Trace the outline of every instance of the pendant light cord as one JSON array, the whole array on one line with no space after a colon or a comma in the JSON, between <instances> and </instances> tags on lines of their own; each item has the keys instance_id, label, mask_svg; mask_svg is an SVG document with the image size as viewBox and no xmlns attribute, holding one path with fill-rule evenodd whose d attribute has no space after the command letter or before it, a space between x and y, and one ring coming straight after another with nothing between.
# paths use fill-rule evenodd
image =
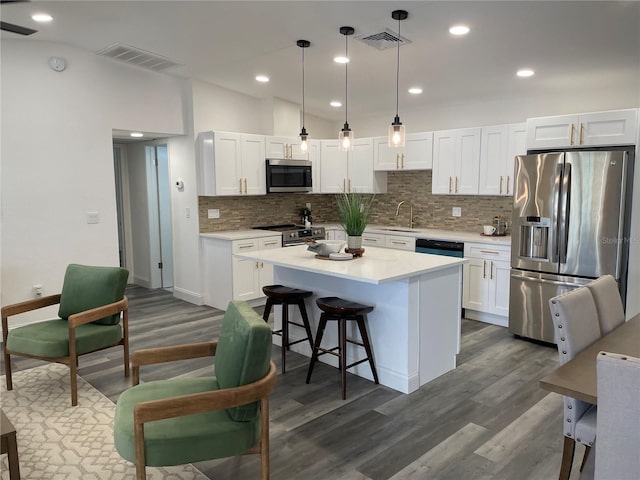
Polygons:
<instances>
[{"instance_id":1,"label":"pendant light cord","mask_svg":"<svg viewBox=\"0 0 640 480\"><path fill-rule=\"evenodd\" d=\"M345 63L345 124L349 123L348 122L348 64L350 62ZM345 34L345 56L348 60L348 35Z\"/></svg>"},{"instance_id":2,"label":"pendant light cord","mask_svg":"<svg viewBox=\"0 0 640 480\"><path fill-rule=\"evenodd\" d=\"M396 117L398 117L399 105L399 61L400 57L399 53L400 43L400 29L401 19L398 19L398 26L397 49L397 61L396 84Z\"/></svg>"},{"instance_id":3,"label":"pendant light cord","mask_svg":"<svg viewBox=\"0 0 640 480\"><path fill-rule=\"evenodd\" d=\"M304 131L305 125L305 56L304 54L305 48L302 48L302 111L303 115L302 122L302 128Z\"/></svg>"}]
</instances>

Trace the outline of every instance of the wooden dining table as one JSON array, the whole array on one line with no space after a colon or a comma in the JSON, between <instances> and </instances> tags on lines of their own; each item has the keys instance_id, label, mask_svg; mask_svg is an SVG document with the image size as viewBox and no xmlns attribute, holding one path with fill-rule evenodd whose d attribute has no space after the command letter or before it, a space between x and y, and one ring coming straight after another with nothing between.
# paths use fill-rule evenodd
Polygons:
<instances>
[{"instance_id":1,"label":"wooden dining table","mask_svg":"<svg viewBox=\"0 0 640 480\"><path fill-rule=\"evenodd\" d=\"M571 360L540 380L540 386L544 389L591 403L597 405L597 379L596 358L600 351L615 353L636 357L640 357L640 315L639 313L582 351Z\"/></svg>"}]
</instances>

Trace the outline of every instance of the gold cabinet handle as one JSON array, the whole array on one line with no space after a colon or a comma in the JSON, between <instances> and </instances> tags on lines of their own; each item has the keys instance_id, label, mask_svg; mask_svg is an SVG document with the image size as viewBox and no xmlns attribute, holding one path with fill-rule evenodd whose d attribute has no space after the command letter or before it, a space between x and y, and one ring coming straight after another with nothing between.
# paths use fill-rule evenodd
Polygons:
<instances>
[{"instance_id":1,"label":"gold cabinet handle","mask_svg":"<svg viewBox=\"0 0 640 480\"><path fill-rule=\"evenodd\" d=\"M398 170L400 167L400 160L398 152L396 155L396 169Z\"/></svg>"},{"instance_id":2,"label":"gold cabinet handle","mask_svg":"<svg viewBox=\"0 0 640 480\"><path fill-rule=\"evenodd\" d=\"M509 194L510 192L510 176L507 176L506 187L506 194Z\"/></svg>"},{"instance_id":3,"label":"gold cabinet handle","mask_svg":"<svg viewBox=\"0 0 640 480\"><path fill-rule=\"evenodd\" d=\"M279 243L278 241L269 241L264 243L265 246L275 245Z\"/></svg>"},{"instance_id":4,"label":"gold cabinet handle","mask_svg":"<svg viewBox=\"0 0 640 480\"><path fill-rule=\"evenodd\" d=\"M246 194L248 193L247 186L247 180L245 177L244 182L244 193Z\"/></svg>"},{"instance_id":5,"label":"gold cabinet handle","mask_svg":"<svg viewBox=\"0 0 640 480\"><path fill-rule=\"evenodd\" d=\"M343 178L343 191L346 192L347 192L346 187L346 180L347 179Z\"/></svg>"},{"instance_id":6,"label":"gold cabinet handle","mask_svg":"<svg viewBox=\"0 0 640 480\"><path fill-rule=\"evenodd\" d=\"M484 250L480 250L481 253L495 255L499 255L500 253L500 252Z\"/></svg>"},{"instance_id":7,"label":"gold cabinet handle","mask_svg":"<svg viewBox=\"0 0 640 480\"><path fill-rule=\"evenodd\" d=\"M242 191L242 178L240 178L239 181L239 192L240 194L244 193Z\"/></svg>"},{"instance_id":8,"label":"gold cabinet handle","mask_svg":"<svg viewBox=\"0 0 640 480\"><path fill-rule=\"evenodd\" d=\"M348 191L351 192L351 179L349 179L351 178L347 179L348 183Z\"/></svg>"},{"instance_id":9,"label":"gold cabinet handle","mask_svg":"<svg viewBox=\"0 0 640 480\"><path fill-rule=\"evenodd\" d=\"M459 192L458 187L458 178L456 175L455 180L455 193L458 193Z\"/></svg>"},{"instance_id":10,"label":"gold cabinet handle","mask_svg":"<svg viewBox=\"0 0 640 480\"><path fill-rule=\"evenodd\" d=\"M486 260L484 260L483 263L483 279L486 278Z\"/></svg>"},{"instance_id":11,"label":"gold cabinet handle","mask_svg":"<svg viewBox=\"0 0 640 480\"><path fill-rule=\"evenodd\" d=\"M490 279L493 279L493 263L491 260L490 265Z\"/></svg>"},{"instance_id":12,"label":"gold cabinet handle","mask_svg":"<svg viewBox=\"0 0 640 480\"><path fill-rule=\"evenodd\" d=\"M500 176L499 179L499 194L502 194L503 192L503 176Z\"/></svg>"},{"instance_id":13,"label":"gold cabinet handle","mask_svg":"<svg viewBox=\"0 0 640 480\"><path fill-rule=\"evenodd\" d=\"M260 268L264 268L263 262L260 262Z\"/></svg>"},{"instance_id":14,"label":"gold cabinet handle","mask_svg":"<svg viewBox=\"0 0 640 480\"><path fill-rule=\"evenodd\" d=\"M251 244L247 244L239 245L239 248L241 249L252 248L254 246L251 242Z\"/></svg>"},{"instance_id":15,"label":"gold cabinet handle","mask_svg":"<svg viewBox=\"0 0 640 480\"><path fill-rule=\"evenodd\" d=\"M584 123L581 122L580 125L580 133L579 144L582 145L583 145L584 141Z\"/></svg>"},{"instance_id":16,"label":"gold cabinet handle","mask_svg":"<svg viewBox=\"0 0 640 480\"><path fill-rule=\"evenodd\" d=\"M570 145L574 145L574 134L575 128L574 124L571 124L570 137Z\"/></svg>"},{"instance_id":17,"label":"gold cabinet handle","mask_svg":"<svg viewBox=\"0 0 640 480\"><path fill-rule=\"evenodd\" d=\"M404 170L405 166L405 156L403 152L402 157L402 167Z\"/></svg>"},{"instance_id":18,"label":"gold cabinet handle","mask_svg":"<svg viewBox=\"0 0 640 480\"><path fill-rule=\"evenodd\" d=\"M453 177L449 176L449 185L448 192L451 193L452 193L452 178Z\"/></svg>"}]
</instances>

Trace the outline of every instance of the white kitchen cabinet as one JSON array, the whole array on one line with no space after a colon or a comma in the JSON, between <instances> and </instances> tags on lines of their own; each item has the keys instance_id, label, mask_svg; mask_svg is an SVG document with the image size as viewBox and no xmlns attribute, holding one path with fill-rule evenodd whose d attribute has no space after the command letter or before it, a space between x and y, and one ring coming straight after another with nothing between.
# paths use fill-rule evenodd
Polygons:
<instances>
[{"instance_id":1,"label":"white kitchen cabinet","mask_svg":"<svg viewBox=\"0 0 640 480\"><path fill-rule=\"evenodd\" d=\"M395 235L385 235L385 247L400 250L415 251L415 245L416 241L415 237L411 237Z\"/></svg>"},{"instance_id":2,"label":"white kitchen cabinet","mask_svg":"<svg viewBox=\"0 0 640 480\"><path fill-rule=\"evenodd\" d=\"M327 240L341 240L346 242L347 240L347 236L345 231L341 228L333 228L329 229L326 229L325 234Z\"/></svg>"},{"instance_id":3,"label":"white kitchen cabinet","mask_svg":"<svg viewBox=\"0 0 640 480\"><path fill-rule=\"evenodd\" d=\"M321 193L321 157L320 140L316 139L308 140L309 148L309 161L311 161L312 167L312 193Z\"/></svg>"},{"instance_id":4,"label":"white kitchen cabinet","mask_svg":"<svg viewBox=\"0 0 640 480\"><path fill-rule=\"evenodd\" d=\"M478 193L481 135L481 128L473 128L439 131L434 132L433 157L432 194L440 194L474 195Z\"/></svg>"},{"instance_id":5,"label":"white kitchen cabinet","mask_svg":"<svg viewBox=\"0 0 640 480\"><path fill-rule=\"evenodd\" d=\"M198 173L199 195L206 196L255 195L266 194L265 151L265 145L264 136L258 135L224 132L203 132L198 135Z\"/></svg>"},{"instance_id":6,"label":"white kitchen cabinet","mask_svg":"<svg viewBox=\"0 0 640 480\"><path fill-rule=\"evenodd\" d=\"M204 261L204 304L225 310L230 300L255 300L264 297L262 290L263 286L273 283L273 266L259 262L236 258L234 253L276 248L280 248L282 239L280 235L232 240L201 237L201 243Z\"/></svg>"},{"instance_id":7,"label":"white kitchen cabinet","mask_svg":"<svg viewBox=\"0 0 640 480\"><path fill-rule=\"evenodd\" d=\"M362 236L362 245L364 246L385 247L385 235L381 234L370 233L364 232Z\"/></svg>"},{"instance_id":8,"label":"white kitchen cabinet","mask_svg":"<svg viewBox=\"0 0 640 480\"><path fill-rule=\"evenodd\" d=\"M387 185L387 174L383 172L373 172L373 137L355 139L353 151L345 152L339 150L337 140L321 140L320 155L321 166L320 179L320 188L322 193L356 192L361 193L386 193Z\"/></svg>"},{"instance_id":9,"label":"white kitchen cabinet","mask_svg":"<svg viewBox=\"0 0 640 480\"><path fill-rule=\"evenodd\" d=\"M592 146L623 145L635 144L637 135L638 121L638 109L620 110L556 116L531 118L527 120L527 149L535 149Z\"/></svg>"},{"instance_id":10,"label":"white kitchen cabinet","mask_svg":"<svg viewBox=\"0 0 640 480\"><path fill-rule=\"evenodd\" d=\"M511 196L513 192L513 181L514 159L516 155L526 154L526 122L516 124L498 125L486 127L482 127L479 184L478 193L482 195L494 195Z\"/></svg>"},{"instance_id":11,"label":"white kitchen cabinet","mask_svg":"<svg viewBox=\"0 0 640 480\"><path fill-rule=\"evenodd\" d=\"M433 160L433 132L420 132L406 135L405 147L400 148L388 146L388 137L374 137L374 170L379 171L414 170L427 170L432 168Z\"/></svg>"},{"instance_id":12,"label":"white kitchen cabinet","mask_svg":"<svg viewBox=\"0 0 640 480\"><path fill-rule=\"evenodd\" d=\"M464 255L468 262L463 268L463 306L466 310L466 317L507 327L509 310L509 304L510 246L469 243L465 243L465 251Z\"/></svg>"},{"instance_id":13,"label":"white kitchen cabinet","mask_svg":"<svg viewBox=\"0 0 640 480\"><path fill-rule=\"evenodd\" d=\"M286 137L266 136L266 158L277 159L309 160L309 152L302 152L300 148L301 141L299 137Z\"/></svg>"}]
</instances>

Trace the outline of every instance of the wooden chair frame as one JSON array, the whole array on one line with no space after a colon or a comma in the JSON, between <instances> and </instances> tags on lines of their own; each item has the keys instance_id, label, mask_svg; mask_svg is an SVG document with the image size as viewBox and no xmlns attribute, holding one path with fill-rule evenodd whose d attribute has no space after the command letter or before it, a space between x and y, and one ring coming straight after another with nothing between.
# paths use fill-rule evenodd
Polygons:
<instances>
[{"instance_id":1,"label":"wooden chair frame","mask_svg":"<svg viewBox=\"0 0 640 480\"><path fill-rule=\"evenodd\" d=\"M268 480L270 467L269 458L269 406L268 397L275 385L276 377L276 365L270 360L270 366L266 375L255 382L237 387L185 395L138 403L134 409L134 423L136 466L136 480L146 480L146 462L144 440L144 424L152 421L224 409L247 404L256 401L260 401L261 438L253 447L242 454L261 454L261 464L262 480ZM211 356L215 356L218 341L190 344L141 350L134 352L132 360L133 373L132 383L135 387L139 382L139 366Z\"/></svg>"},{"instance_id":2,"label":"wooden chair frame","mask_svg":"<svg viewBox=\"0 0 640 480\"><path fill-rule=\"evenodd\" d=\"M8 318L15 315L35 310L60 303L61 294L49 296L22 302L2 307L1 312L2 332L7 390L12 390L12 374L10 356L15 355L68 365L70 369L71 402L72 406L77 406L77 379L78 355L76 349L76 327L113 315L122 313L122 322L123 335L119 342L82 354L86 354L120 345L124 346L124 365L125 377L129 377L130 370L129 357L128 299L125 295L122 300L72 315L67 319L69 332L69 355L62 357L43 357L26 354L7 349L7 340L9 332L8 323Z\"/></svg>"}]
</instances>

